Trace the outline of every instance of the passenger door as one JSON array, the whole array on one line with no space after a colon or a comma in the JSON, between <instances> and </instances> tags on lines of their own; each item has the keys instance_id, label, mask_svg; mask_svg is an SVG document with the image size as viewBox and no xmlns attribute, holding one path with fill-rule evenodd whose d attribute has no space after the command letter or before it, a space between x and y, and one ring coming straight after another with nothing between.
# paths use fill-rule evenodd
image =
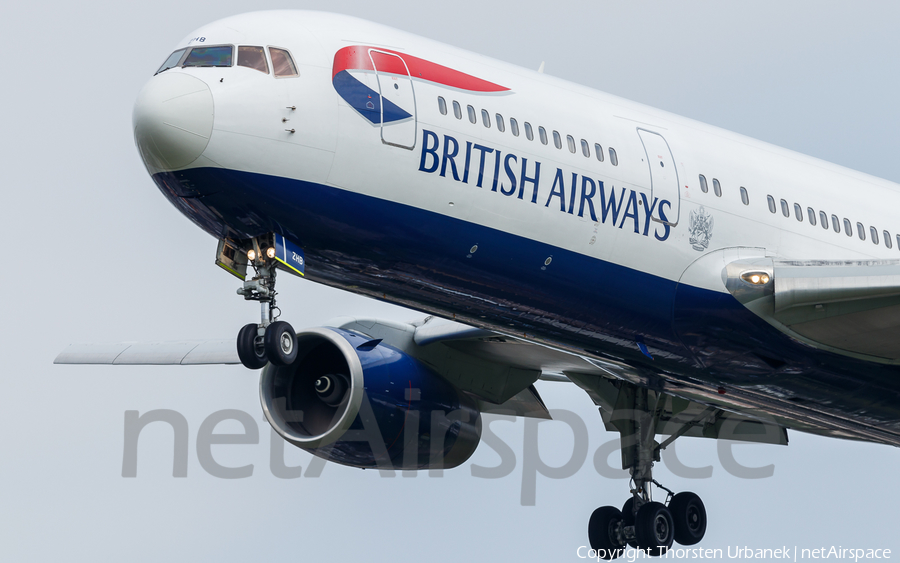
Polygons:
<instances>
[{"instance_id":1,"label":"passenger door","mask_svg":"<svg viewBox=\"0 0 900 563\"><path fill-rule=\"evenodd\" d=\"M414 87L405 61L398 55L370 48L369 55L376 72L381 103L381 138L383 143L412 150L415 146L417 133L417 119Z\"/></svg>"},{"instance_id":2,"label":"passenger door","mask_svg":"<svg viewBox=\"0 0 900 563\"><path fill-rule=\"evenodd\" d=\"M666 141L660 134L644 129L638 128L637 131L644 147L650 175L651 189L651 199L659 201L653 209L652 220L674 226L678 225L680 210L680 198L679 181L674 158ZM664 200L671 204L670 210L664 211L665 218L660 214L661 205Z\"/></svg>"}]
</instances>

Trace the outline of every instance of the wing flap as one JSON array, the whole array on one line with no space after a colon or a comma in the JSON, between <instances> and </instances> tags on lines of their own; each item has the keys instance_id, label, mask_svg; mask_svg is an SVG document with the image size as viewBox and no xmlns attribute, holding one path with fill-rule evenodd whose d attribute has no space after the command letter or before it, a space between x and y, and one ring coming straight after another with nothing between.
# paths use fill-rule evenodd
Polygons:
<instances>
[{"instance_id":1,"label":"wing flap","mask_svg":"<svg viewBox=\"0 0 900 563\"><path fill-rule=\"evenodd\" d=\"M714 405L690 400L679 396L650 391L652 403L660 405L655 412L655 432L660 435L701 437L706 438L781 445L788 445L787 430L776 422L736 413ZM620 431L619 421L627 419L629 412L620 397L626 388L614 384L612 380L592 374L566 373L569 378L587 392L599 409L606 429L615 432Z\"/></svg>"},{"instance_id":2,"label":"wing flap","mask_svg":"<svg viewBox=\"0 0 900 563\"><path fill-rule=\"evenodd\" d=\"M484 401L479 401L479 408L482 413L509 415L542 419L550 420L552 418L550 414L538 392L532 384L529 387L521 391L500 405Z\"/></svg>"}]
</instances>

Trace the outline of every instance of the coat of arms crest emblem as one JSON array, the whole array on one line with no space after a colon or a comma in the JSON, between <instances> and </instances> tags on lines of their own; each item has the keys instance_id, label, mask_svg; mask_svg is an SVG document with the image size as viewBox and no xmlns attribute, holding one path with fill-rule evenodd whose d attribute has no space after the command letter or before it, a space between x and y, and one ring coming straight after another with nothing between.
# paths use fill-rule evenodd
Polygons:
<instances>
[{"instance_id":1,"label":"coat of arms crest emblem","mask_svg":"<svg viewBox=\"0 0 900 563\"><path fill-rule=\"evenodd\" d=\"M695 250L702 251L708 248L711 237L714 222L713 217L708 214L702 205L698 210L691 210L689 218L689 231L690 237L689 242Z\"/></svg>"}]
</instances>

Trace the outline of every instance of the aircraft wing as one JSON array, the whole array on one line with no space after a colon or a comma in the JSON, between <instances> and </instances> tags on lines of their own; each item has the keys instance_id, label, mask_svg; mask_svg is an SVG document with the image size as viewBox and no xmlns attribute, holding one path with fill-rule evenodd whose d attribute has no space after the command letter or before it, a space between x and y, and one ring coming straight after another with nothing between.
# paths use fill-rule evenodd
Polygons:
<instances>
[{"instance_id":1,"label":"aircraft wing","mask_svg":"<svg viewBox=\"0 0 900 563\"><path fill-rule=\"evenodd\" d=\"M61 352L54 360L54 364L132 365L193 365L216 364L240 364L234 339L220 339L218 340L205 340L144 343L132 342L125 342L113 344L77 344L71 345Z\"/></svg>"},{"instance_id":2,"label":"aircraft wing","mask_svg":"<svg viewBox=\"0 0 900 563\"><path fill-rule=\"evenodd\" d=\"M612 359L581 355L514 335L493 332L437 318L409 323L360 318L342 317L324 324L359 332L379 338L422 361L461 390L477 399L482 412L550 419L551 415L533 384L538 380L572 382L585 390L599 409L607 430L614 430L626 399L621 390L638 386L650 389L656 408L657 434L704 437L766 443L787 444L787 427L818 435L896 444L895 436L811 406L775 401L763 392L750 387L731 387L725 396L705 384L667 372L664 380L656 373ZM166 365L239 364L234 338L169 342L72 345L59 354L54 364ZM869 298L854 276L844 275L845 297L861 312L878 310L863 306ZM789 263L767 270L778 280L792 279L787 273L823 271L816 265ZM777 302L793 304L777 312L814 307L800 290ZM772 312L776 309L774 294L769 283L769 293L744 302L763 310L753 301L768 302ZM811 278L794 275L791 284L805 288L812 285ZM893 276L889 269L865 270L867 280L877 272ZM742 271L748 264L729 263L729 271ZM854 267L843 264L827 268L841 268L840 273L852 272ZM736 291L739 300L747 296ZM753 268L766 267L754 262Z\"/></svg>"},{"instance_id":3,"label":"aircraft wing","mask_svg":"<svg viewBox=\"0 0 900 563\"><path fill-rule=\"evenodd\" d=\"M573 382L586 391L598 407L607 430L616 430L626 410L628 385L616 385L619 381L653 388L653 375L623 363L579 355L512 335L502 334L436 318L408 325L369 319L342 318L334 320L334 325L360 331L409 351L459 388L479 398L482 412L509 413L514 403L518 416L551 417L532 384L537 380ZM739 396L725 398L713 391L682 385L662 390L658 388L651 391L651 400L656 406L656 433L675 437L690 436L787 445L786 419L777 420L762 408L749 402L734 406ZM521 409L532 414L522 414Z\"/></svg>"},{"instance_id":4,"label":"aircraft wing","mask_svg":"<svg viewBox=\"0 0 900 563\"><path fill-rule=\"evenodd\" d=\"M586 390L600 409L607 429L615 430L618 390L614 383L618 379L633 381L642 377L637 370L624 364L578 356L566 351L454 322L431 318L412 324L343 317L326 324L362 332L409 352L459 388L477 399L482 412L549 419L551 415L533 384L538 379L574 383ZM129 365L185 365L240 364L234 339L212 339L146 343L128 342L109 344L74 344L66 348L54 359L55 364ZM738 414L710 401L690 399L689 394L677 397L666 395L666 402L659 412L658 433L786 444L787 436L783 427L763 418Z\"/></svg>"},{"instance_id":5,"label":"aircraft wing","mask_svg":"<svg viewBox=\"0 0 900 563\"><path fill-rule=\"evenodd\" d=\"M726 287L746 307L786 334L821 349L883 363L900 363L900 261L785 261L765 258L730 262L725 269ZM768 276L768 284L749 284L746 278L754 273L763 273Z\"/></svg>"}]
</instances>

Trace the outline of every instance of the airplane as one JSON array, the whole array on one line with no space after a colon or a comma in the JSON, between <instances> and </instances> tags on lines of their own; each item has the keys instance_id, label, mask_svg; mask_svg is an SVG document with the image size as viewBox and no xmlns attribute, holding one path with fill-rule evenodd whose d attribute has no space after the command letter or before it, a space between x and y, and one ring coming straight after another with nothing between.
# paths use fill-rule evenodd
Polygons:
<instances>
[{"instance_id":1,"label":"airplane","mask_svg":"<svg viewBox=\"0 0 900 563\"><path fill-rule=\"evenodd\" d=\"M708 514L698 494L668 491L653 479L653 465L672 440L687 436L787 445L787 430L898 446L896 311L900 285L900 229L889 212L898 192L894 184L684 118L390 28L346 16L304 11L248 13L205 25L180 42L137 97L133 117L136 146L154 183L179 211L217 240L215 263L243 281L238 294L261 305L261 321L244 326L234 339L191 342L70 346L56 363L169 364L238 363L261 370L260 395L265 418L287 442L326 459L355 467L407 469L452 468L466 461L479 444L482 412L547 418L550 414L533 384L539 379L568 381L585 390L600 410L603 427L622 436L622 465L632 476L625 505L599 507L588 520L589 545L609 560L631 545L660 556L674 544L696 545L705 535ZM421 311L429 316L411 323L348 317L298 331L279 318L274 281L278 271ZM653 499L653 486L666 493L664 503Z\"/></svg>"}]
</instances>

